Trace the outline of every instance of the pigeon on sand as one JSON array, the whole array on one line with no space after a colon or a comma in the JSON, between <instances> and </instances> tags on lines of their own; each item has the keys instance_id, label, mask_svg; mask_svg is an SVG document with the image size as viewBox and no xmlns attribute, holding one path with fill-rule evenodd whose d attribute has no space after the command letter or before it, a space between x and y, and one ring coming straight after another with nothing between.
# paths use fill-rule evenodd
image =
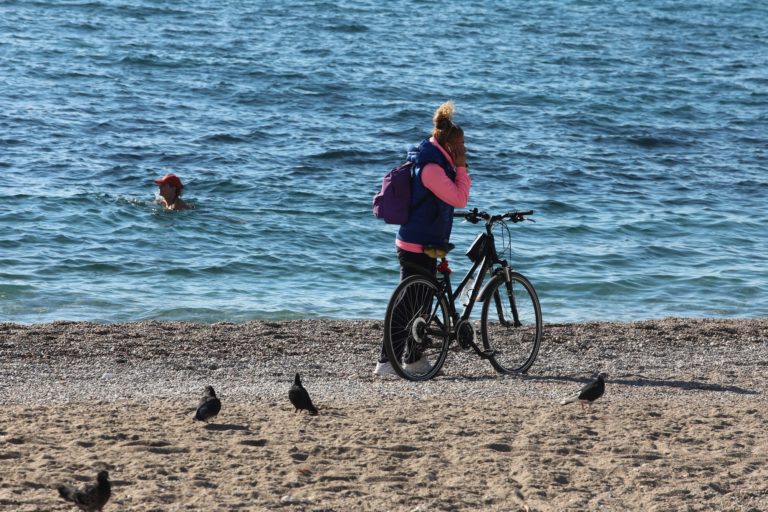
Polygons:
<instances>
[{"instance_id":1,"label":"pigeon on sand","mask_svg":"<svg viewBox=\"0 0 768 512\"><path fill-rule=\"evenodd\" d=\"M562 400L561 403L563 405L579 401L582 411L584 410L584 402L588 403L591 411L592 403L603 395L605 388L604 376L606 376L603 372L597 375L597 379L587 384L580 390L579 394Z\"/></svg>"},{"instance_id":2,"label":"pigeon on sand","mask_svg":"<svg viewBox=\"0 0 768 512\"><path fill-rule=\"evenodd\" d=\"M318 411L313 404L307 391L302 385L299 373L296 373L294 382L289 391L289 399L295 408L295 412L302 410L308 410L310 415L317 415Z\"/></svg>"},{"instance_id":3,"label":"pigeon on sand","mask_svg":"<svg viewBox=\"0 0 768 512\"><path fill-rule=\"evenodd\" d=\"M214 418L221 410L221 403L219 397L218 399L212 386L206 386L204 393L199 403L194 420L207 421Z\"/></svg>"},{"instance_id":4,"label":"pigeon on sand","mask_svg":"<svg viewBox=\"0 0 768 512\"><path fill-rule=\"evenodd\" d=\"M87 512L94 512L101 511L111 496L111 485L109 479L109 474L105 469L98 473L96 478L97 484L88 484L78 488L63 485L58 487L58 491L61 497L65 500L73 503L81 510Z\"/></svg>"}]
</instances>

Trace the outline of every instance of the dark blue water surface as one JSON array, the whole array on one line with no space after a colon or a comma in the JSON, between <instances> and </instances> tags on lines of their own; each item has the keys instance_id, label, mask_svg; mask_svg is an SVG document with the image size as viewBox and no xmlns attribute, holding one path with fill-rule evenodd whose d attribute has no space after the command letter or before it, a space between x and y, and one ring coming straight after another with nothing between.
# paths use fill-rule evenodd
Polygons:
<instances>
[{"instance_id":1,"label":"dark blue water surface","mask_svg":"<svg viewBox=\"0 0 768 512\"><path fill-rule=\"evenodd\" d=\"M0 321L184 319L208 322L271 318L381 318L398 273L393 244L395 230L372 217L369 204L383 174L430 130L432 112L443 100L454 99L466 136L473 181L470 205L493 211L532 207L537 222L512 226L512 261L538 288L546 321L625 320L671 316L766 317L768 308L768 8L761 2L646 1L442 2L371 1L293 2L187 0L175 2L143 0L54 1L0 1ZM153 179L172 171L183 177L192 211L168 213L156 207ZM456 224L453 242L464 248L478 231L476 225ZM451 260L455 271L465 270L468 261L459 250Z\"/></svg>"}]
</instances>

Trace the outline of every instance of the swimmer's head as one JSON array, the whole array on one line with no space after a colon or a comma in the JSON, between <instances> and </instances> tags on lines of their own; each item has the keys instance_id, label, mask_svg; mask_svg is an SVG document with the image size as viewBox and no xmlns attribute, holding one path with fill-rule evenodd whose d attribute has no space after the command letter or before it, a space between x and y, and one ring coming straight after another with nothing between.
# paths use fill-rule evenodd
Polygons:
<instances>
[{"instance_id":1,"label":"swimmer's head","mask_svg":"<svg viewBox=\"0 0 768 512\"><path fill-rule=\"evenodd\" d=\"M182 200L179 199L182 194L183 186L181 179L172 173L169 173L161 178L153 181L159 186L159 195L165 202L167 208Z\"/></svg>"},{"instance_id":2,"label":"swimmer's head","mask_svg":"<svg viewBox=\"0 0 768 512\"><path fill-rule=\"evenodd\" d=\"M169 173L157 180L154 180L154 183L161 186L167 184L172 186L178 189L179 194L183 188L183 183L182 185L181 179L174 174Z\"/></svg>"}]
</instances>

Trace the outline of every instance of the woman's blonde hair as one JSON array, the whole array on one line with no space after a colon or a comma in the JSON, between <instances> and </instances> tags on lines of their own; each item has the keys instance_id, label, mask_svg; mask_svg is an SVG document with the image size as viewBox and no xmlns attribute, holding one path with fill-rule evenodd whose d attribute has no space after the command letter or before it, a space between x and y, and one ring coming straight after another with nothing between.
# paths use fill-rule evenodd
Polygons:
<instances>
[{"instance_id":1,"label":"woman's blonde hair","mask_svg":"<svg viewBox=\"0 0 768 512\"><path fill-rule=\"evenodd\" d=\"M433 117L434 129L433 127L432 135L441 146L445 147L447 142L453 141L457 137L464 134L462 128L453 122L452 118L455 111L455 107L453 101L447 101L438 107Z\"/></svg>"}]
</instances>

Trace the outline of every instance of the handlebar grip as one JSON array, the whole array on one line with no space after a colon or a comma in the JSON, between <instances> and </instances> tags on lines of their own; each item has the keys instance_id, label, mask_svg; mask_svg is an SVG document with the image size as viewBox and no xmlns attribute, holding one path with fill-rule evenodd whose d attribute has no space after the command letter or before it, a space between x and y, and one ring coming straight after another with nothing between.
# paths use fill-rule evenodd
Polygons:
<instances>
[{"instance_id":1,"label":"handlebar grip","mask_svg":"<svg viewBox=\"0 0 768 512\"><path fill-rule=\"evenodd\" d=\"M516 211L512 211L499 215L491 215L484 211L480 211L476 208L468 211L453 211L453 218L463 218L472 223L478 223L481 219L492 224L505 219L509 219L516 223L525 220L525 216L533 215L534 210Z\"/></svg>"}]
</instances>

